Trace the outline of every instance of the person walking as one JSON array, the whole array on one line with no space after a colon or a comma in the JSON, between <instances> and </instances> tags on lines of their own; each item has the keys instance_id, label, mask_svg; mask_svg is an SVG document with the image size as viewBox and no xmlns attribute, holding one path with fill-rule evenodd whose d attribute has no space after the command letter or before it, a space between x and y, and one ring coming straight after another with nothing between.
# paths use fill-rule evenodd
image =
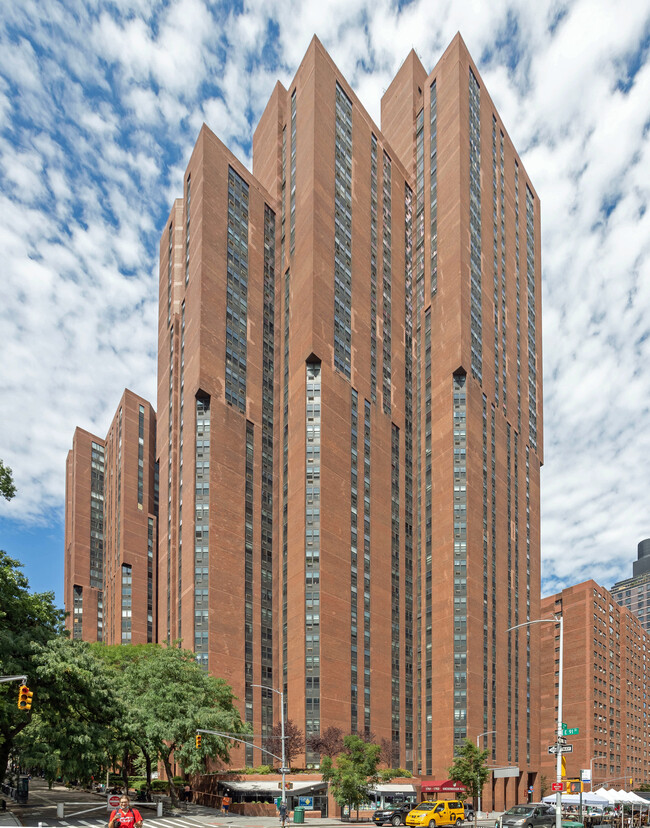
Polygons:
<instances>
[{"instance_id":1,"label":"person walking","mask_svg":"<svg viewBox=\"0 0 650 828\"><path fill-rule=\"evenodd\" d=\"M231 797L229 796L223 796L222 801L222 807L225 814L227 815L229 811L229 809L231 802Z\"/></svg>"},{"instance_id":2,"label":"person walking","mask_svg":"<svg viewBox=\"0 0 650 828\"><path fill-rule=\"evenodd\" d=\"M138 810L131 807L129 797L123 794L120 798L119 808L112 811L107 828L142 828L143 820L141 815Z\"/></svg>"}]
</instances>

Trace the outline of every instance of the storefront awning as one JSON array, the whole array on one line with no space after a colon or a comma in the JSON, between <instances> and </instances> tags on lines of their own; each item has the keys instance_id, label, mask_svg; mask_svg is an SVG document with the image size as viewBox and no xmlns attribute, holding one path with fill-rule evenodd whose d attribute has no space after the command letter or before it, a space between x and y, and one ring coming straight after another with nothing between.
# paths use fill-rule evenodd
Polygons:
<instances>
[{"instance_id":1,"label":"storefront awning","mask_svg":"<svg viewBox=\"0 0 650 828\"><path fill-rule=\"evenodd\" d=\"M278 780L232 781L220 780L220 784L240 793L255 793L278 794L281 789L281 784ZM322 790L327 784L319 781L311 781L309 782L293 782L291 789L288 789L288 793L295 794L300 793L300 794L315 790Z\"/></svg>"},{"instance_id":2,"label":"storefront awning","mask_svg":"<svg viewBox=\"0 0 650 828\"><path fill-rule=\"evenodd\" d=\"M377 784L370 790L371 793L384 794L416 794L415 785L406 783L403 784L389 783Z\"/></svg>"},{"instance_id":3,"label":"storefront awning","mask_svg":"<svg viewBox=\"0 0 650 828\"><path fill-rule=\"evenodd\" d=\"M466 788L462 783L451 780L424 780L421 784L421 793L451 793L458 794L466 792Z\"/></svg>"}]
</instances>

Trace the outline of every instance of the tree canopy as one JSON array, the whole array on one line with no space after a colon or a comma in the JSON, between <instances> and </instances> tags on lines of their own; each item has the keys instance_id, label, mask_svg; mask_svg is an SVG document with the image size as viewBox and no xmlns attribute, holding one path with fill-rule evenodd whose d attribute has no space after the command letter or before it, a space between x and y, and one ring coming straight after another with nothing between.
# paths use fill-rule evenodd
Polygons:
<instances>
[{"instance_id":1,"label":"tree canopy","mask_svg":"<svg viewBox=\"0 0 650 828\"><path fill-rule=\"evenodd\" d=\"M0 675L26 675L34 696L31 711L17 709L18 683L0 683L0 775L3 779L11 751L19 750L21 763L43 768L50 779L60 774L65 778L85 781L109 768L121 764L125 777L132 759L144 760L150 787L152 767L160 760L165 766L173 800L178 800L173 782L172 765L175 761L187 772L200 772L207 757L218 757L228 762L231 743L227 737L206 736L199 751L195 747L195 734L198 728L240 735L249 731L241 720L230 685L200 669L192 652L175 646L93 644L68 638L64 626L65 613L55 607L53 593L31 594L19 562L0 550Z\"/></svg>"},{"instance_id":2,"label":"tree canopy","mask_svg":"<svg viewBox=\"0 0 650 828\"><path fill-rule=\"evenodd\" d=\"M13 473L11 468L5 465L0 458L0 495L7 500L11 500L16 494L16 488L13 481Z\"/></svg>"},{"instance_id":3,"label":"tree canopy","mask_svg":"<svg viewBox=\"0 0 650 828\"><path fill-rule=\"evenodd\" d=\"M0 549L0 675L27 675L30 687L34 694L34 707L29 711L22 711L17 708L17 685L13 683L0 683L0 777L4 777L10 753L17 735L27 727L31 720L42 688L36 673L36 657L47 642L62 635L64 626L64 612L55 607L53 592L29 593L27 577L21 572L21 564Z\"/></svg>"},{"instance_id":4,"label":"tree canopy","mask_svg":"<svg viewBox=\"0 0 650 828\"><path fill-rule=\"evenodd\" d=\"M340 806L347 805L358 810L359 806L370 799L370 787L378 782L377 766L381 749L378 745L366 743L362 738L354 734L345 736L343 750L336 759L336 766L331 757L324 757L321 763L321 771L323 775L323 780L331 782L331 791L334 798Z\"/></svg>"},{"instance_id":5,"label":"tree canopy","mask_svg":"<svg viewBox=\"0 0 650 828\"><path fill-rule=\"evenodd\" d=\"M462 783L465 787L469 797L478 797L490 773L486 763L489 751L479 749L471 739L465 739L464 743L456 749L456 755L453 763L449 770L449 776L451 780Z\"/></svg>"}]
</instances>

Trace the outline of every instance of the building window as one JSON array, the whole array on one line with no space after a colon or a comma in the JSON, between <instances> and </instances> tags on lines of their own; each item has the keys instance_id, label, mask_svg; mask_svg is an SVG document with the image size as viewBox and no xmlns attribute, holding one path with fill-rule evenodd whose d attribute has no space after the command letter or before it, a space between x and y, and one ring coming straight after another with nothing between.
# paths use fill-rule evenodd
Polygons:
<instances>
[{"instance_id":1,"label":"building window","mask_svg":"<svg viewBox=\"0 0 650 828\"><path fill-rule=\"evenodd\" d=\"M305 732L306 738L320 731L320 529L320 485L321 419L321 366L319 362L307 362L306 367L306 439L305 562L305 657L306 661L305 678L305 695L306 713ZM306 762L308 766L319 762L319 753L306 749Z\"/></svg>"},{"instance_id":2,"label":"building window","mask_svg":"<svg viewBox=\"0 0 650 828\"><path fill-rule=\"evenodd\" d=\"M127 564L122 564L121 573L121 644L129 644L132 642L132 567Z\"/></svg>"},{"instance_id":3,"label":"building window","mask_svg":"<svg viewBox=\"0 0 650 828\"><path fill-rule=\"evenodd\" d=\"M195 482L194 547L194 647L197 663L207 671L209 663L209 629L208 625L210 548L209 529L210 501L210 443L211 419L210 396L200 395L195 398Z\"/></svg>"},{"instance_id":4,"label":"building window","mask_svg":"<svg viewBox=\"0 0 650 828\"><path fill-rule=\"evenodd\" d=\"M260 512L261 526L261 565L260 569L261 599L260 613L261 623L261 661L262 683L274 687L273 662L273 514L274 509L273 492L274 398L274 326L275 302L275 213L265 204L264 245L264 302L262 392L262 447L261 480L262 499ZM261 689L261 724L262 746L266 748L266 742L273 726L273 695L271 691Z\"/></svg>"},{"instance_id":5,"label":"building window","mask_svg":"<svg viewBox=\"0 0 650 828\"><path fill-rule=\"evenodd\" d=\"M372 133L371 138L371 158L370 191L371 195L370 208L370 374L371 396L372 403L376 401L377 378L377 254L378 224L378 193L377 178L378 174L377 149L377 137Z\"/></svg>"},{"instance_id":6,"label":"building window","mask_svg":"<svg viewBox=\"0 0 650 828\"><path fill-rule=\"evenodd\" d=\"M454 686L455 690L467 690L467 579L466 575L467 559L467 427L466 374L453 374L453 483L454 487L453 506L454 572ZM460 745L467 738L466 717L466 703L462 697L454 696L454 745Z\"/></svg>"},{"instance_id":7,"label":"building window","mask_svg":"<svg viewBox=\"0 0 650 828\"><path fill-rule=\"evenodd\" d=\"M413 194L407 184L405 190L405 373L404 381L405 399L404 444L404 620L404 711L403 722L405 749L405 764L407 770L413 770L413 570L413 384L412 380L413 362L412 358L413 316L413 222L412 218L413 202Z\"/></svg>"},{"instance_id":8,"label":"building window","mask_svg":"<svg viewBox=\"0 0 650 828\"><path fill-rule=\"evenodd\" d=\"M245 413L246 409L247 330L248 250L249 194L248 184L229 166L228 175L228 218L227 263L226 341L225 382L225 401Z\"/></svg>"},{"instance_id":9,"label":"building window","mask_svg":"<svg viewBox=\"0 0 650 828\"><path fill-rule=\"evenodd\" d=\"M473 374L480 382L482 378L482 300L481 267L481 203L480 164L480 89L474 73L470 69L469 86L469 133L470 163L470 257L471 299L470 306L471 322L470 326L471 342L471 365Z\"/></svg>"},{"instance_id":10,"label":"building window","mask_svg":"<svg viewBox=\"0 0 650 828\"><path fill-rule=\"evenodd\" d=\"M370 545L371 529L371 508L370 504L371 488L371 423L370 419L371 405L368 400L364 400L364 517L364 574L363 597L364 637L363 646L364 690L364 734L370 734L371 714L370 662L371 632L371 598L370 593L371 571Z\"/></svg>"},{"instance_id":11,"label":"building window","mask_svg":"<svg viewBox=\"0 0 650 828\"><path fill-rule=\"evenodd\" d=\"M400 482L400 474L399 429L392 423L391 448L391 717L392 727L391 736L393 755L400 756L401 709L400 704L401 682L400 667L402 648L400 642L401 619L400 612Z\"/></svg>"},{"instance_id":12,"label":"building window","mask_svg":"<svg viewBox=\"0 0 650 828\"><path fill-rule=\"evenodd\" d=\"M536 368L536 316L535 293L535 240L534 217L534 199L530 188L526 185L526 211L527 259L528 313L528 380L529 402L529 441L532 448L537 449L537 417L536 384L537 377Z\"/></svg>"},{"instance_id":13,"label":"building window","mask_svg":"<svg viewBox=\"0 0 650 828\"><path fill-rule=\"evenodd\" d=\"M186 211L185 230L185 284L187 285L189 281L189 262L190 254L189 250L190 246L190 217L191 195L191 178L188 174L186 182L186 202L185 207Z\"/></svg>"},{"instance_id":14,"label":"building window","mask_svg":"<svg viewBox=\"0 0 650 828\"><path fill-rule=\"evenodd\" d=\"M391 192L392 188L392 166L390 157L384 151L383 158L383 236L382 253L383 275L383 326L383 412L390 415L391 407L392 384L391 380L392 362L392 212Z\"/></svg>"},{"instance_id":15,"label":"building window","mask_svg":"<svg viewBox=\"0 0 650 828\"><path fill-rule=\"evenodd\" d=\"M297 121L296 112L296 90L294 90L291 96L291 131L290 164L291 173L290 184L290 255L293 256L295 249L295 224L296 202L296 150L297 132L296 125Z\"/></svg>"},{"instance_id":16,"label":"building window","mask_svg":"<svg viewBox=\"0 0 650 828\"><path fill-rule=\"evenodd\" d=\"M337 82L336 88L335 119L335 204L334 227L334 366L349 379L351 375L351 237L352 223L351 219L352 199L352 104Z\"/></svg>"},{"instance_id":17,"label":"building window","mask_svg":"<svg viewBox=\"0 0 650 828\"><path fill-rule=\"evenodd\" d=\"M352 388L351 393L351 490L350 513L350 558L351 570L350 603L350 624L351 628L350 645L351 649L350 656L350 682L351 686L350 711L351 733L356 733L358 729L358 592L358 516L359 506L358 483L358 392Z\"/></svg>"},{"instance_id":18,"label":"building window","mask_svg":"<svg viewBox=\"0 0 650 828\"><path fill-rule=\"evenodd\" d=\"M245 699L245 721L252 726L253 720L253 673L254 669L253 656L254 641L253 632L253 518L254 479L254 425L247 420L246 427L245 483L244 561L244 639L245 647L244 651ZM247 745L245 749L246 765L251 766L254 760L252 746Z\"/></svg>"},{"instance_id":19,"label":"building window","mask_svg":"<svg viewBox=\"0 0 650 828\"><path fill-rule=\"evenodd\" d=\"M83 638L83 586L73 585L73 639L80 640Z\"/></svg>"},{"instance_id":20,"label":"building window","mask_svg":"<svg viewBox=\"0 0 650 828\"><path fill-rule=\"evenodd\" d=\"M432 298L437 292L437 165L437 91L435 80L430 87L430 237L430 262L431 272L430 277Z\"/></svg>"}]
</instances>

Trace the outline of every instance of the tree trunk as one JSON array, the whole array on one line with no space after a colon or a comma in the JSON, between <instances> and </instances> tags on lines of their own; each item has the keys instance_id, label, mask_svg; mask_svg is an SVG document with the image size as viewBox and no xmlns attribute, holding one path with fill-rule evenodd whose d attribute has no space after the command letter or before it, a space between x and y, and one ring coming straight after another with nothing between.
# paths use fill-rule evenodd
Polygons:
<instances>
[{"instance_id":1,"label":"tree trunk","mask_svg":"<svg viewBox=\"0 0 650 828\"><path fill-rule=\"evenodd\" d=\"M122 761L122 777L124 789L124 793L128 795L128 768L129 756L128 749L125 749L123 754Z\"/></svg>"},{"instance_id":2,"label":"tree trunk","mask_svg":"<svg viewBox=\"0 0 650 828\"><path fill-rule=\"evenodd\" d=\"M143 750L143 755L145 759L146 767L146 790L149 795L151 792L151 785L152 763L151 758L148 752Z\"/></svg>"},{"instance_id":3,"label":"tree trunk","mask_svg":"<svg viewBox=\"0 0 650 828\"><path fill-rule=\"evenodd\" d=\"M9 759L10 745L9 741L3 740L0 744L0 781L4 780Z\"/></svg>"},{"instance_id":4,"label":"tree trunk","mask_svg":"<svg viewBox=\"0 0 650 828\"><path fill-rule=\"evenodd\" d=\"M172 806L177 807L179 803L178 795L173 778L173 773L171 768L171 764L169 760L169 754L163 757L163 761L169 785L169 791L172 801Z\"/></svg>"}]
</instances>

